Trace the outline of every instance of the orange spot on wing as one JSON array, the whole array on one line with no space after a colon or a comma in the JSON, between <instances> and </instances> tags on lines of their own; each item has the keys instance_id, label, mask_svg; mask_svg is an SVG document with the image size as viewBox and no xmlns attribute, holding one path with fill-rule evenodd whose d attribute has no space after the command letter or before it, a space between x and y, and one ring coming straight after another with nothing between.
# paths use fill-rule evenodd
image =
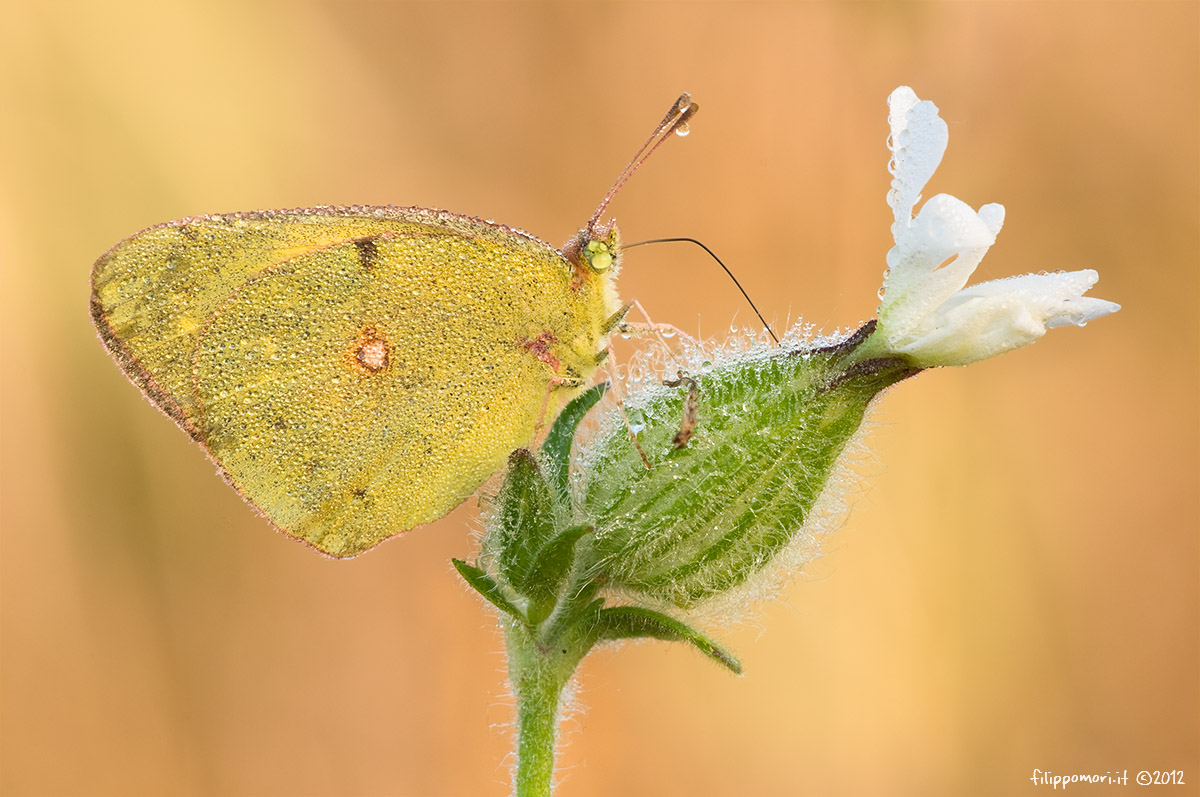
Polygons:
<instances>
[{"instance_id":1,"label":"orange spot on wing","mask_svg":"<svg viewBox=\"0 0 1200 797\"><path fill-rule=\"evenodd\" d=\"M365 326L359 336L350 348L348 358L352 368L360 373L371 375L379 373L387 368L390 360L391 346L374 326Z\"/></svg>"}]
</instances>

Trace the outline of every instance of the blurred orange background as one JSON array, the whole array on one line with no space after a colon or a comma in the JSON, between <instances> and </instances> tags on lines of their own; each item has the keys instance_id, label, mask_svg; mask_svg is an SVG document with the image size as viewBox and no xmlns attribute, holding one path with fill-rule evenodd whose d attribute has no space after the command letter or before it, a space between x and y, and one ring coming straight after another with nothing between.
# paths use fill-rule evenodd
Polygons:
<instances>
[{"instance_id":1,"label":"blurred orange background","mask_svg":"<svg viewBox=\"0 0 1200 797\"><path fill-rule=\"evenodd\" d=\"M747 624L712 630L741 656L748 675L735 679L683 646L652 642L599 652L585 663L561 758L561 795L1002 795L1043 792L1032 773L1183 770L1193 794L1200 779L1200 413L1196 412L1200 362L1200 6L1196 3L598 3L174 2L40 3L0 3L0 261L4 362L0 646L0 792L16 795L504 795L508 788L511 708L496 623L448 563L475 551L476 504L353 561L329 561L273 532L222 483L199 450L129 384L100 347L86 314L90 263L119 239L160 221L207 212L354 203L431 205L503 220L555 243L567 240L680 90L703 106L688 138L669 142L612 206L627 240L693 234L721 254L769 317L844 329L872 316L889 239L886 96L902 83L938 104L951 129L948 156L926 192L1007 205L1007 224L976 278L1058 269L1097 268L1096 295L1125 305L1120 313L970 369L928 373L889 392L873 417L871 479L821 558ZM655 320L718 336L750 313L714 264L692 248L665 246L631 251L620 284Z\"/></svg>"}]
</instances>

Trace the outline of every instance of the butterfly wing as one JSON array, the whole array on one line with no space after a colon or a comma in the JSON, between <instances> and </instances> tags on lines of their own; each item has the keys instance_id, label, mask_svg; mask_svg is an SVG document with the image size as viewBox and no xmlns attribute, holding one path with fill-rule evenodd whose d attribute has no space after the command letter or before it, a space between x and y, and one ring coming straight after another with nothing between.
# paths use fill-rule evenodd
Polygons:
<instances>
[{"instance_id":1,"label":"butterfly wing","mask_svg":"<svg viewBox=\"0 0 1200 797\"><path fill-rule=\"evenodd\" d=\"M616 294L600 274L583 279L557 251L521 233L465 217L420 209L354 208L203 217L154 228L127 240L99 260L94 273L93 314L102 336L128 375L210 453L232 485L281 529L336 557L353 555L400 531L437 518L459 503L500 467L511 450L528 442L553 383L585 381L595 369ZM568 391L553 391L552 412Z\"/></svg>"},{"instance_id":2,"label":"butterfly wing","mask_svg":"<svg viewBox=\"0 0 1200 797\"><path fill-rule=\"evenodd\" d=\"M347 240L395 229L398 220L317 211L288 211L194 217L153 227L122 241L99 259L93 269L91 307L93 320L105 343L126 372L160 408L195 437L196 411L191 399L193 355L198 334L213 312L241 285L266 268L290 258Z\"/></svg>"}]
</instances>

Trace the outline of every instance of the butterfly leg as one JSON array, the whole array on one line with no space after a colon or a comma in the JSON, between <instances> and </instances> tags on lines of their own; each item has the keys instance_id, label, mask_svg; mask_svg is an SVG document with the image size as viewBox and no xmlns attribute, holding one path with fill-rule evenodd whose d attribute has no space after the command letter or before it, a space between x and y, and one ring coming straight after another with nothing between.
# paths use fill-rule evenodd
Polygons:
<instances>
[{"instance_id":1,"label":"butterfly leg","mask_svg":"<svg viewBox=\"0 0 1200 797\"><path fill-rule=\"evenodd\" d=\"M669 349L673 348L667 339L676 337L681 341L691 344L698 344L692 336L675 326L670 324L653 322L644 307L636 299L631 302L631 308L636 309L643 318L643 322L622 321L618 330L623 334L635 335L645 333L651 333L655 335L659 342Z\"/></svg>"},{"instance_id":2,"label":"butterfly leg","mask_svg":"<svg viewBox=\"0 0 1200 797\"><path fill-rule=\"evenodd\" d=\"M608 375L614 398L629 433L630 439L648 471L652 467L649 460L637 439L632 425L624 407L622 383L617 368L616 359L610 342L607 350L608 354L603 366Z\"/></svg>"},{"instance_id":3,"label":"butterfly leg","mask_svg":"<svg viewBox=\"0 0 1200 797\"><path fill-rule=\"evenodd\" d=\"M544 428L551 397L555 389L562 384L562 380L558 377L552 377L545 392L542 403L535 426L533 436L535 440L540 437Z\"/></svg>"}]
</instances>

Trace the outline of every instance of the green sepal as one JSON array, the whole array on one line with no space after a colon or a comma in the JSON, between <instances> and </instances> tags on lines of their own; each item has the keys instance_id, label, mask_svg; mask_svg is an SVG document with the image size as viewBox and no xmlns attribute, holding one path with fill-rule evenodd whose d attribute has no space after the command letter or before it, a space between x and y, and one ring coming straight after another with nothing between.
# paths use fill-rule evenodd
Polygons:
<instances>
[{"instance_id":1,"label":"green sepal","mask_svg":"<svg viewBox=\"0 0 1200 797\"><path fill-rule=\"evenodd\" d=\"M528 574L526 595L530 600L528 619L531 625L537 626L553 611L563 586L575 563L577 546L581 539L595 530L590 525L575 525L562 531L544 545L537 554Z\"/></svg>"},{"instance_id":2,"label":"green sepal","mask_svg":"<svg viewBox=\"0 0 1200 797\"><path fill-rule=\"evenodd\" d=\"M484 571L477 567L458 559L452 559L453 564L459 573L469 585L485 599L503 612L519 620L524 621L525 617L519 609L505 596L504 592L498 583Z\"/></svg>"},{"instance_id":3,"label":"green sepal","mask_svg":"<svg viewBox=\"0 0 1200 797\"><path fill-rule=\"evenodd\" d=\"M498 511L493 521L497 544L494 548L499 578L521 595L527 595L530 587L529 577L538 553L553 536L556 529L556 498L543 476L533 453L526 449L518 449L510 455L508 469L497 498Z\"/></svg>"},{"instance_id":4,"label":"green sepal","mask_svg":"<svg viewBox=\"0 0 1200 797\"><path fill-rule=\"evenodd\" d=\"M554 423L541 447L542 461L545 468L547 481L554 487L559 497L566 504L569 500L570 454L577 427L588 412L601 398L610 386L607 382L602 382L588 389L567 404Z\"/></svg>"},{"instance_id":5,"label":"green sepal","mask_svg":"<svg viewBox=\"0 0 1200 797\"><path fill-rule=\"evenodd\" d=\"M690 643L703 654L736 674L743 674L742 665L734 656L702 633L682 622L662 613L639 607L627 606L617 606L600 609L596 616L598 641L648 637L668 641L681 641Z\"/></svg>"}]
</instances>

